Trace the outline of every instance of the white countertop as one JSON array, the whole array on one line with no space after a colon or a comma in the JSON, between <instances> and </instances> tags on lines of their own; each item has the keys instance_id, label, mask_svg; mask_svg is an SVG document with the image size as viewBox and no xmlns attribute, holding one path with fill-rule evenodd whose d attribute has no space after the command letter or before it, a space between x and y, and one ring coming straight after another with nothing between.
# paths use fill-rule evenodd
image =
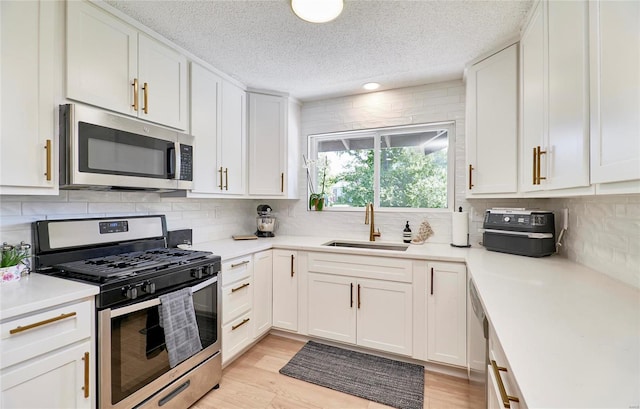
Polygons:
<instances>
[{"instance_id":1,"label":"white countertop","mask_svg":"<svg viewBox=\"0 0 640 409\"><path fill-rule=\"evenodd\" d=\"M7 320L42 309L75 301L98 294L99 288L95 286L35 273L23 277L17 282L4 283L0 285L0 321Z\"/></svg>"},{"instance_id":2,"label":"white countertop","mask_svg":"<svg viewBox=\"0 0 640 409\"><path fill-rule=\"evenodd\" d=\"M281 236L273 238L243 241L223 240L197 244L192 248L212 251L224 260L271 248L282 248L309 251L320 251L457 262L465 262L477 288L492 325L508 360L528 408L637 408L640 403L640 290L614 280L605 275L557 256L533 258L491 252L481 248L461 249L441 244L412 245L404 252L365 249L321 247L329 238Z\"/></svg>"}]
</instances>

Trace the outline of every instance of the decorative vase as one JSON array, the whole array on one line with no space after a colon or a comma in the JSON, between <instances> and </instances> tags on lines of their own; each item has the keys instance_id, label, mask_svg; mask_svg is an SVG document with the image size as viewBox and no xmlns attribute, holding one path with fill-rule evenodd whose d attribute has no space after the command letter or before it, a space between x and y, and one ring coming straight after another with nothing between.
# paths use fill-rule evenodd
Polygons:
<instances>
[{"instance_id":1,"label":"decorative vase","mask_svg":"<svg viewBox=\"0 0 640 409\"><path fill-rule=\"evenodd\" d=\"M21 264L8 267L4 267L0 268L0 283L6 283L10 282L19 281L21 277L21 274L25 267L22 263Z\"/></svg>"},{"instance_id":2,"label":"decorative vase","mask_svg":"<svg viewBox=\"0 0 640 409\"><path fill-rule=\"evenodd\" d=\"M318 197L316 201L315 202L315 210L318 211L322 211L324 206L324 197Z\"/></svg>"}]
</instances>

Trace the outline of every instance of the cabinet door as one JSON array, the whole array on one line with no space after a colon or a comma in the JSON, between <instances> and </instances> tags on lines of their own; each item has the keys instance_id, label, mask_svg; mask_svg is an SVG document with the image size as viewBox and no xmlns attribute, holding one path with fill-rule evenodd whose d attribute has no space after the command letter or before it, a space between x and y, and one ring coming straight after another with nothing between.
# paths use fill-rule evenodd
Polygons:
<instances>
[{"instance_id":1,"label":"cabinet door","mask_svg":"<svg viewBox=\"0 0 640 409\"><path fill-rule=\"evenodd\" d=\"M356 299L356 279L350 277L308 273L308 334L320 337L355 344L356 340L356 312L357 308Z\"/></svg>"},{"instance_id":2,"label":"cabinet door","mask_svg":"<svg viewBox=\"0 0 640 409\"><path fill-rule=\"evenodd\" d=\"M467 163L471 168L467 175L467 194L512 193L517 191L517 152L518 120L517 99L518 93L517 46L515 44L470 67L467 76Z\"/></svg>"},{"instance_id":3,"label":"cabinet door","mask_svg":"<svg viewBox=\"0 0 640 409\"><path fill-rule=\"evenodd\" d=\"M548 158L548 167L542 175L547 177L540 183L547 189L556 189L589 186L589 138L588 115L589 105L588 98L587 1L548 1L547 5L548 35L548 140L545 144Z\"/></svg>"},{"instance_id":4,"label":"cabinet door","mask_svg":"<svg viewBox=\"0 0 640 409\"><path fill-rule=\"evenodd\" d=\"M69 1L67 7L67 98L80 101L124 114L137 115L133 107L133 83L138 71L138 45L137 30L88 2L80 1Z\"/></svg>"},{"instance_id":5,"label":"cabinet door","mask_svg":"<svg viewBox=\"0 0 640 409\"><path fill-rule=\"evenodd\" d=\"M467 365L466 352L466 269L464 265L448 263L429 263L429 281L427 291L427 356L429 360L455 365L463 366Z\"/></svg>"},{"instance_id":6,"label":"cabinet door","mask_svg":"<svg viewBox=\"0 0 640 409\"><path fill-rule=\"evenodd\" d=\"M187 61L185 56L157 41L150 38L143 34L139 34L138 41L138 74L140 91L139 96L139 118L184 130L187 129Z\"/></svg>"},{"instance_id":7,"label":"cabinet door","mask_svg":"<svg viewBox=\"0 0 640 409\"><path fill-rule=\"evenodd\" d=\"M32 2L0 2L1 12L0 36L2 53L0 75L0 100L2 106L0 124L0 193L57 194L57 142L54 118L57 113L54 102L55 25L57 3L45 1ZM31 188L28 192L20 188ZM50 148L45 150L48 141Z\"/></svg>"},{"instance_id":8,"label":"cabinet door","mask_svg":"<svg viewBox=\"0 0 640 409\"><path fill-rule=\"evenodd\" d=\"M253 324L251 319L252 313L250 311L222 326L222 361L223 365L227 363L251 343L253 339L252 334L253 333L252 326Z\"/></svg>"},{"instance_id":9,"label":"cabinet door","mask_svg":"<svg viewBox=\"0 0 640 409\"><path fill-rule=\"evenodd\" d=\"M245 166L246 116L246 95L245 91L226 81L222 82L221 130L218 149L218 176L223 185L219 192L233 194L245 194Z\"/></svg>"},{"instance_id":10,"label":"cabinet door","mask_svg":"<svg viewBox=\"0 0 640 409\"><path fill-rule=\"evenodd\" d=\"M0 407L16 409L27 408L47 408L54 409L91 408L95 407L95 397L93 377L93 370L94 364L89 355L91 344L89 340L76 346L55 351L2 371L0 384L2 389L0 396ZM85 358L91 360L85 364Z\"/></svg>"},{"instance_id":11,"label":"cabinet door","mask_svg":"<svg viewBox=\"0 0 640 409\"><path fill-rule=\"evenodd\" d=\"M272 285L273 257L272 250L269 250L254 254L254 277L253 275L254 289L253 315L254 321L253 327L254 331L254 339L266 333L272 327Z\"/></svg>"},{"instance_id":12,"label":"cabinet door","mask_svg":"<svg viewBox=\"0 0 640 409\"><path fill-rule=\"evenodd\" d=\"M533 182L536 174L536 167L534 163L535 150L539 145L543 151L545 147L546 123L547 119L545 113L545 85L546 81L545 66L546 61L545 52L545 22L543 13L544 9L543 3L539 2L525 31L522 36L520 44L520 52L522 81L521 94L522 92L521 127L522 148L521 159L521 187L523 191L531 191L540 190L542 186ZM541 168L546 169L547 155L541 155Z\"/></svg>"},{"instance_id":13,"label":"cabinet door","mask_svg":"<svg viewBox=\"0 0 640 409\"><path fill-rule=\"evenodd\" d=\"M256 195L273 195L280 196L284 195L285 171L285 165L287 148L286 144L287 102L284 97L249 93L249 194Z\"/></svg>"},{"instance_id":14,"label":"cabinet door","mask_svg":"<svg viewBox=\"0 0 640 409\"><path fill-rule=\"evenodd\" d=\"M636 1L589 1L590 33L590 45L591 165L591 183L603 183L640 179L640 2Z\"/></svg>"},{"instance_id":15,"label":"cabinet door","mask_svg":"<svg viewBox=\"0 0 640 409\"><path fill-rule=\"evenodd\" d=\"M286 250L273 250L273 326L277 328L293 331L298 331L298 283L297 260L297 252Z\"/></svg>"},{"instance_id":16,"label":"cabinet door","mask_svg":"<svg viewBox=\"0 0 640 409\"><path fill-rule=\"evenodd\" d=\"M411 355L412 351L413 318L412 311L412 288L410 284L374 280L358 279L356 293L357 311L357 344L363 346L403 355Z\"/></svg>"},{"instance_id":17,"label":"cabinet door","mask_svg":"<svg viewBox=\"0 0 640 409\"><path fill-rule=\"evenodd\" d=\"M220 191L220 177L217 164L217 144L219 132L219 126L220 106L219 102L221 91L221 80L218 76L195 63L191 63L191 75L190 79L191 91L191 133L194 137L194 186L193 191L199 193L215 193Z\"/></svg>"}]
</instances>

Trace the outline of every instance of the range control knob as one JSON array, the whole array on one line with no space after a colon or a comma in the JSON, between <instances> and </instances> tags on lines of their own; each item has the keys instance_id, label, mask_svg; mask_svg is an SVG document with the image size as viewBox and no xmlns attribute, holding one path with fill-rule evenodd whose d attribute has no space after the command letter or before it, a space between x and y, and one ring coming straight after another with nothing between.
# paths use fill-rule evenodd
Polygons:
<instances>
[{"instance_id":1,"label":"range control knob","mask_svg":"<svg viewBox=\"0 0 640 409\"><path fill-rule=\"evenodd\" d=\"M137 287L133 286L129 287L127 287L123 289L123 292L126 298L132 300L136 299L138 295L138 291Z\"/></svg>"},{"instance_id":2,"label":"range control knob","mask_svg":"<svg viewBox=\"0 0 640 409\"><path fill-rule=\"evenodd\" d=\"M213 265L208 265L204 267L206 274L206 275L211 276L216 274L215 269Z\"/></svg>"},{"instance_id":3,"label":"range control knob","mask_svg":"<svg viewBox=\"0 0 640 409\"><path fill-rule=\"evenodd\" d=\"M198 267L191 269L191 276L197 279L201 279L203 276L203 268L199 267Z\"/></svg>"},{"instance_id":4,"label":"range control knob","mask_svg":"<svg viewBox=\"0 0 640 409\"><path fill-rule=\"evenodd\" d=\"M510 222L511 218L509 216L505 216L503 220L505 221L503 222L508 222L506 223Z\"/></svg>"},{"instance_id":5,"label":"range control knob","mask_svg":"<svg viewBox=\"0 0 640 409\"><path fill-rule=\"evenodd\" d=\"M149 294L154 294L156 291L156 284L152 282L148 281L149 282L144 283L142 287L142 291Z\"/></svg>"}]
</instances>

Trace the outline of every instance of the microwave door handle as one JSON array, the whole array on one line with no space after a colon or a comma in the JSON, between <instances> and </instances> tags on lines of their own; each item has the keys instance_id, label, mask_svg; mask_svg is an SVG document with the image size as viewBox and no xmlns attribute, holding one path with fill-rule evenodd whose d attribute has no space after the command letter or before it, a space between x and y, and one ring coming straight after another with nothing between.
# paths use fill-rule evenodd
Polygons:
<instances>
[{"instance_id":1,"label":"microwave door handle","mask_svg":"<svg viewBox=\"0 0 640 409\"><path fill-rule=\"evenodd\" d=\"M176 149L175 145L170 147L169 147L167 151L167 178L170 179L175 179L176 177Z\"/></svg>"}]
</instances>

